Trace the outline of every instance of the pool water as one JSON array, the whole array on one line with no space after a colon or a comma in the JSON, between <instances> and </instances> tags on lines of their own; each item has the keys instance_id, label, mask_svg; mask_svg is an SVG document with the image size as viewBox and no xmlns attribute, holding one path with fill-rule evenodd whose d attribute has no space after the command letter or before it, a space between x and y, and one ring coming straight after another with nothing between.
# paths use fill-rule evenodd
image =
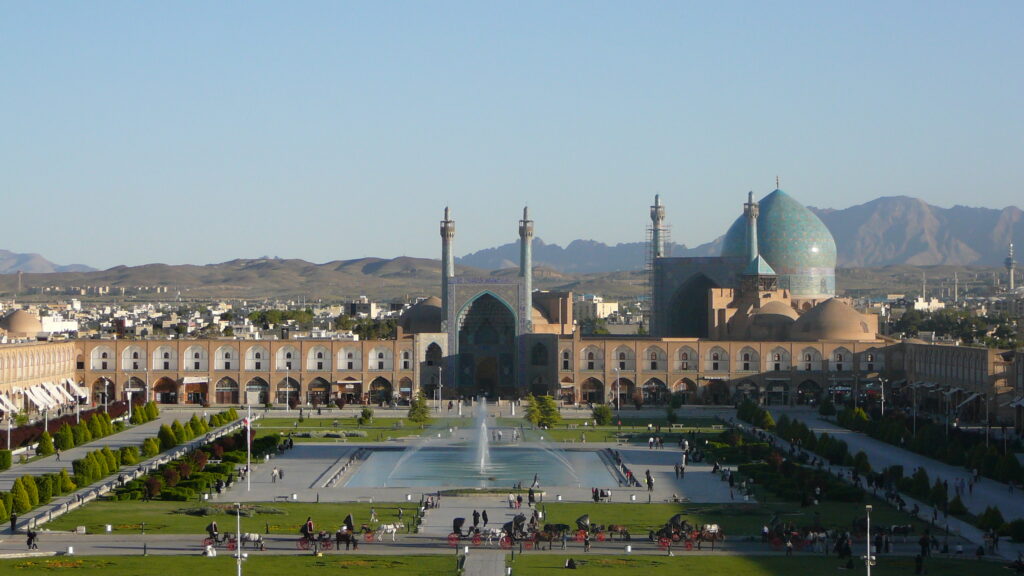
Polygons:
<instances>
[{"instance_id":1,"label":"pool water","mask_svg":"<svg viewBox=\"0 0 1024 576\"><path fill-rule=\"evenodd\" d=\"M548 451L540 448L520 447L491 448L489 465L482 473L472 448L442 447L437 448L423 448L408 455L396 469L405 452L398 450L375 450L359 467L346 483L346 487L509 487L518 482L528 488L536 474L542 487L561 486L607 486L615 481L596 451Z\"/></svg>"}]
</instances>

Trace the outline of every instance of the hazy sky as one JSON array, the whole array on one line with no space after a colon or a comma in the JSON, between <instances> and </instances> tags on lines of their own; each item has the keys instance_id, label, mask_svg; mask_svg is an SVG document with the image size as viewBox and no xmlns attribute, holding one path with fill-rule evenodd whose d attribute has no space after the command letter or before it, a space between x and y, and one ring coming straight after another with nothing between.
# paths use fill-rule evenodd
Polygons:
<instances>
[{"instance_id":1,"label":"hazy sky","mask_svg":"<svg viewBox=\"0 0 1024 576\"><path fill-rule=\"evenodd\" d=\"M539 238L564 245L576 237L613 243L643 240L654 193L663 195L674 240L691 246L714 239L739 214L747 192L770 193L777 173L785 190L807 205L843 208L885 195L912 195L941 206L961 204L995 207L1020 204L1024 171L1024 3L1018 2L388 2L3 2L0 6L0 178L6 229L0 248L99 267L155 262L200 264L268 255L322 262L366 256L439 256L438 222L447 203L457 221L456 254L515 240L522 205L529 204Z\"/></svg>"}]
</instances>

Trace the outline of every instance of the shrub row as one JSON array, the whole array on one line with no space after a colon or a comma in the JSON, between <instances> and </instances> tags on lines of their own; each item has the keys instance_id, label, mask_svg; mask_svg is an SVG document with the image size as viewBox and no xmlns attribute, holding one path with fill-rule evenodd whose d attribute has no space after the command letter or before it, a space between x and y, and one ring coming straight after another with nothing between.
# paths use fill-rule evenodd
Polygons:
<instances>
[{"instance_id":1,"label":"shrub row","mask_svg":"<svg viewBox=\"0 0 1024 576\"><path fill-rule=\"evenodd\" d=\"M69 411L56 418L50 419L46 422L45 431L49 433L56 443L59 431L66 425L72 428L76 427L76 420L86 423L91 420L97 415L103 415L108 420L115 420L127 412L127 402L117 402L109 405L108 412L104 412L103 407L87 410L82 410L78 417L73 411ZM17 448L38 443L44 431L44 422L39 424L20 426L10 431L10 446ZM8 432L6 428L0 429L0 445L7 445ZM95 429L86 424L86 429L92 435ZM66 449L59 444L55 444L57 448Z\"/></svg>"},{"instance_id":2,"label":"shrub row","mask_svg":"<svg viewBox=\"0 0 1024 576\"><path fill-rule=\"evenodd\" d=\"M737 415L740 419L762 429L771 430L775 428L776 424L771 414L767 411L748 399L745 399L738 408Z\"/></svg>"},{"instance_id":3,"label":"shrub row","mask_svg":"<svg viewBox=\"0 0 1024 576\"><path fill-rule=\"evenodd\" d=\"M737 470L779 497L787 500L798 501L805 505L809 504L815 499L845 502L859 502L863 500L864 491L857 487L840 482L824 471L799 465L789 460L779 458L772 458L770 462L745 464L738 466Z\"/></svg>"}]
</instances>

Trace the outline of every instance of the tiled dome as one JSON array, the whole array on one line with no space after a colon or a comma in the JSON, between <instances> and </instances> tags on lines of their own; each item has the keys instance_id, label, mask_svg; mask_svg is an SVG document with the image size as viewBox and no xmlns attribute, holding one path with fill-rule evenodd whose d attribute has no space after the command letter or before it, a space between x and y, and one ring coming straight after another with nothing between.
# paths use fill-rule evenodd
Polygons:
<instances>
[{"instance_id":1,"label":"tiled dome","mask_svg":"<svg viewBox=\"0 0 1024 576\"><path fill-rule=\"evenodd\" d=\"M399 323L406 334L429 333L440 333L443 319L442 301L438 298L432 296L416 304L402 314Z\"/></svg>"},{"instance_id":2,"label":"tiled dome","mask_svg":"<svg viewBox=\"0 0 1024 576\"><path fill-rule=\"evenodd\" d=\"M792 296L800 298L830 296L835 294L836 245L832 235L824 224L814 213L781 190L775 190L760 201L760 213L757 221L759 253L778 275L780 288L789 290ZM746 258L746 216L740 216L727 231L723 244L722 256Z\"/></svg>"}]
</instances>

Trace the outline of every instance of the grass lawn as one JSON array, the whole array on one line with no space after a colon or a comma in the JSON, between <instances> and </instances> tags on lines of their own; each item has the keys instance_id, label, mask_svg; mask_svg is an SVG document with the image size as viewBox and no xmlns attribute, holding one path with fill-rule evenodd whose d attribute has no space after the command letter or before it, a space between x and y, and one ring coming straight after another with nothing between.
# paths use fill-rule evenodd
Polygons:
<instances>
[{"instance_id":1,"label":"grass lawn","mask_svg":"<svg viewBox=\"0 0 1024 576\"><path fill-rule=\"evenodd\" d=\"M863 574L865 569L862 561L855 560L853 571L840 571L841 564L834 558L798 556L789 558L782 556L688 556L684 553L673 557L588 556L584 554L572 556L577 562L584 561L574 574L621 576L635 575L652 576L674 576L693 573L703 576L783 576L837 574ZM966 560L929 559L924 563L929 576L991 576L1008 573L1001 563ZM535 575L563 573L567 556L555 556L544 554L523 554L512 563L513 573ZM882 558L871 570L874 576L910 575L914 573L914 559L909 557Z\"/></svg>"},{"instance_id":2,"label":"grass lawn","mask_svg":"<svg viewBox=\"0 0 1024 576\"><path fill-rule=\"evenodd\" d=\"M256 437L271 436L286 436L291 432L295 442L363 442L384 441L394 438L402 438L420 435L433 429L442 429L452 426L463 427L471 425L472 421L468 419L452 418L434 419L424 428L399 418L375 418L371 424L359 426L354 418L306 417L301 423L298 418L263 418L255 422ZM366 437L351 437L347 439L324 438L326 432L361 431L367 433ZM299 436L306 433L311 434L311 439Z\"/></svg>"},{"instance_id":3,"label":"grass lawn","mask_svg":"<svg viewBox=\"0 0 1024 576\"><path fill-rule=\"evenodd\" d=\"M235 559L225 554L214 558L195 556L171 556L61 557L38 559L0 560L0 573L17 575L72 574L76 576L109 576L113 574L121 576L183 574L194 576L223 576L235 573ZM322 557L304 556L251 556L243 564L243 572L265 576L293 576L297 574L342 574L350 576L378 576L382 574L402 576L432 576L451 575L455 573L455 559L451 556L408 556L396 557L386 556L326 555Z\"/></svg>"},{"instance_id":4,"label":"grass lawn","mask_svg":"<svg viewBox=\"0 0 1024 576\"><path fill-rule=\"evenodd\" d=\"M544 522L575 525L575 520L584 514L590 514L591 522L598 524L626 524L633 536L645 536L649 530L663 526L673 514L682 513L691 524L717 523L728 536L758 536L762 526L777 513L782 521L790 521L799 526L814 525L816 518L827 526L847 529L851 527L854 518L864 516L864 503L825 502L815 507L802 508L796 503L775 500L767 503L735 504L615 503L543 503L548 515ZM878 525L905 524L911 519L880 500L869 501L873 505L872 522ZM915 522L919 534L927 525L923 523Z\"/></svg>"},{"instance_id":5,"label":"grass lawn","mask_svg":"<svg viewBox=\"0 0 1024 576\"><path fill-rule=\"evenodd\" d=\"M52 530L72 530L79 526L86 526L88 533L102 533L106 524L111 524L114 532L139 533L143 521L147 533L162 534L201 534L212 519L216 519L220 525L234 525L233 508L230 504L215 504L206 507L218 512L212 515L202 516L174 512L196 508L198 504L181 502L97 501L58 518L43 527ZM369 522L371 506L375 509L381 523L397 522L399 506L404 510L403 520L410 523L414 518L416 507L414 503L273 503L257 504L257 513L251 517L242 516L242 531L265 533L268 525L272 534L298 534L300 527L310 515L318 529L336 530L347 514L351 513L357 526Z\"/></svg>"}]
</instances>

